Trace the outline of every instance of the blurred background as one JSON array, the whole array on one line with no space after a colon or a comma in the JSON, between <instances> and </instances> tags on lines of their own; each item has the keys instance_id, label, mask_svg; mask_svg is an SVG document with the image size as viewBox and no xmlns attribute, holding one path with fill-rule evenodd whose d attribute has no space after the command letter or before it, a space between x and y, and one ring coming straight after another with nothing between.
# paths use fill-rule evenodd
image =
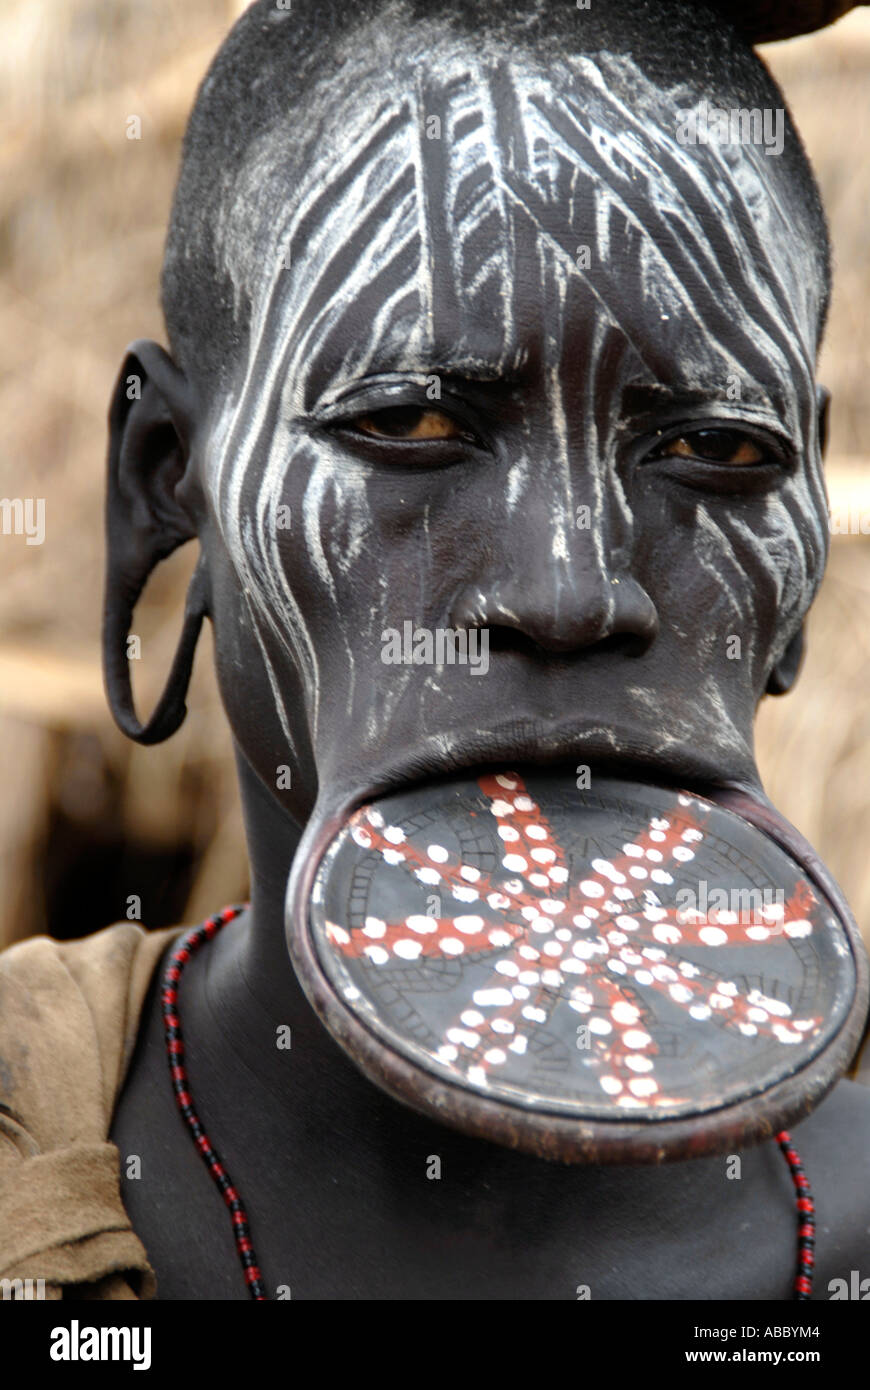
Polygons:
<instances>
[{"instance_id":1,"label":"blurred background","mask_svg":"<svg viewBox=\"0 0 870 1390\"><path fill-rule=\"evenodd\" d=\"M141 897L141 920L152 927L197 920L247 893L247 868L230 741L212 677L209 625L201 637L186 723L170 741L151 749L136 748L115 730L104 701L99 660L106 407L125 345L138 336L165 338L157 302L160 262L181 137L197 83L245 0L0 0L0 464L0 497L44 497L46 542L29 546L22 535L0 536L0 945L37 932L72 938L126 917L129 895ZM794 694L764 701L758 720L759 762L769 796L814 845L840 882L870 943L870 534L835 535L828 575L810 618L808 657ZM870 236L870 10L854 12L828 31L761 50L784 90L817 171L830 221L836 257L835 293L820 377L834 396L828 475L832 513L870 518ZM150 710L169 669L196 547L189 546L159 568L137 610L134 631L143 639L135 686L140 711ZM130 116L141 121L141 139L127 139Z\"/></svg>"}]
</instances>

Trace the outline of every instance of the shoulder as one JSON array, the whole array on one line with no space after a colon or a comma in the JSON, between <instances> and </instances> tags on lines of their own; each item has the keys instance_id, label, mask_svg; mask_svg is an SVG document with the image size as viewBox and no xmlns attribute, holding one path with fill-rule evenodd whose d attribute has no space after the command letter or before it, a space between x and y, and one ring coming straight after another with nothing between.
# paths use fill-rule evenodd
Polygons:
<instances>
[{"instance_id":1,"label":"shoulder","mask_svg":"<svg viewBox=\"0 0 870 1390\"><path fill-rule=\"evenodd\" d=\"M7 1139L11 1122L26 1132L25 1148L31 1153L49 1150L71 1141L104 1140L134 1044L145 995L159 959L178 928L150 933L133 923L121 923L71 943L40 936L18 943L0 953L0 1125L5 1115Z\"/></svg>"}]
</instances>

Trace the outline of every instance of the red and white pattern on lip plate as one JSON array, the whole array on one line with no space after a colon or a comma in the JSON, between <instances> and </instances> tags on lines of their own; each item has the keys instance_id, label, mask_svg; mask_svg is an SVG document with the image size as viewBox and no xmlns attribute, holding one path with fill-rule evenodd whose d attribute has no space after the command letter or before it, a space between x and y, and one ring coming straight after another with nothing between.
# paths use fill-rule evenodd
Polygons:
<instances>
[{"instance_id":1,"label":"red and white pattern on lip plate","mask_svg":"<svg viewBox=\"0 0 870 1390\"><path fill-rule=\"evenodd\" d=\"M625 1109L673 1105L682 1099L662 1094L655 1072L656 1043L644 1025L643 1012L624 986L641 987L668 997L692 1019L789 1044L799 1043L818 1029L821 1018L794 1019L789 1006L753 990L743 994L725 974L712 983L693 963L678 958L670 948L698 945L716 948L762 942L781 934L795 939L812 934L810 887L801 880L788 902L761 908L758 914L712 911L707 914L680 912L660 900L673 881L671 869L690 862L704 836L703 821L691 815L692 798L679 793L672 812L650 818L647 829L612 859L592 859L590 876L571 884L562 847L519 774L503 773L478 778L504 846L502 865L513 877L498 883L435 843L423 851L409 843L402 827L387 825L376 807L361 807L348 822L353 841L433 890L447 891L467 910L451 917L411 915L394 924L369 916L362 927L349 930L327 921L327 938L344 957L365 957L373 965L498 952L490 982L474 990L467 1006L446 1029L436 1058L482 1089L512 1053L523 1056L536 1029L545 1027L556 1004L563 998L586 1024L601 1091ZM500 914L496 923L474 910L484 905ZM624 908L641 893L645 906L630 912Z\"/></svg>"}]
</instances>

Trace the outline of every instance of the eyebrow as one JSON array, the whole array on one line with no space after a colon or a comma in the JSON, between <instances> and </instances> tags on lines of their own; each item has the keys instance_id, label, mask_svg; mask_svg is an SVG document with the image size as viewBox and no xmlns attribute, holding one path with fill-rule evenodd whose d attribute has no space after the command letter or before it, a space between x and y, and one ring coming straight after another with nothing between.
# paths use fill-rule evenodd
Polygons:
<instances>
[{"instance_id":1,"label":"eyebrow","mask_svg":"<svg viewBox=\"0 0 870 1390\"><path fill-rule=\"evenodd\" d=\"M530 357L528 348L517 345L506 345L482 341L478 351L457 351L455 345L435 344L428 347L417 357L409 357L406 344L379 353L368 365L366 375L410 374L435 375L482 382L511 383L518 381Z\"/></svg>"},{"instance_id":2,"label":"eyebrow","mask_svg":"<svg viewBox=\"0 0 870 1390\"><path fill-rule=\"evenodd\" d=\"M721 384L708 388L676 382L629 382L623 388L621 400L623 416L642 416L668 405L693 406L708 406L714 403L730 403ZM753 383L741 380L740 396L733 404L763 409L775 415L780 413L775 400L771 393Z\"/></svg>"}]
</instances>

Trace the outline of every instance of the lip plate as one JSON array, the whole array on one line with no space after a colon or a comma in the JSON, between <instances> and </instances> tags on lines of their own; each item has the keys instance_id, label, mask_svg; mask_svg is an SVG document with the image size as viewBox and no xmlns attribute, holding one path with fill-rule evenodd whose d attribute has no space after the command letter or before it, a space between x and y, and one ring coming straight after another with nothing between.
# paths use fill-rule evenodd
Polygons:
<instances>
[{"instance_id":1,"label":"lip plate","mask_svg":"<svg viewBox=\"0 0 870 1390\"><path fill-rule=\"evenodd\" d=\"M309 901L325 855L339 838L348 812L323 819L313 830L307 853L298 856L288 891L288 938L294 963L308 997L331 1033L371 1080L411 1107L467 1132L552 1159L597 1162L651 1162L724 1151L764 1139L811 1111L845 1070L860 1040L867 995L866 963L856 946L857 932L841 900L833 910L829 896L788 847L796 872L803 868L824 913L833 914L826 928L840 937L840 953L849 963L849 980L842 980L829 1023L811 1054L771 1079L748 1075L728 1095L714 1094L680 1112L646 1116L570 1106L566 1115L550 1098L533 1096L530 1103L519 1097L474 1092L392 1037L343 1001L319 954L308 919ZM748 817L717 811L745 829ZM672 797L672 790L652 789L646 783L646 792ZM627 790L638 793L638 783Z\"/></svg>"}]
</instances>

